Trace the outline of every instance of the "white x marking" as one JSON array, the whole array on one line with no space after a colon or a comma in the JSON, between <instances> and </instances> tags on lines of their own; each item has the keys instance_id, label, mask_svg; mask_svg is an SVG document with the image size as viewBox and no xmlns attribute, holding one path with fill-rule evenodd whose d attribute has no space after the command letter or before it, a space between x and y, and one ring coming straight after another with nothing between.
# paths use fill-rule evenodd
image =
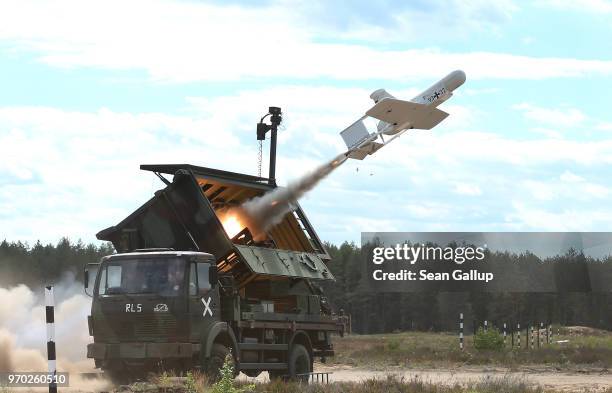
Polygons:
<instances>
[{"instance_id":1,"label":"white x marking","mask_svg":"<svg viewBox=\"0 0 612 393\"><path fill-rule=\"evenodd\" d=\"M204 318L208 312L209 313L211 317L214 315L210 306L212 299L210 296L206 301L202 296L201 301L204 305L205 309L203 313Z\"/></svg>"}]
</instances>

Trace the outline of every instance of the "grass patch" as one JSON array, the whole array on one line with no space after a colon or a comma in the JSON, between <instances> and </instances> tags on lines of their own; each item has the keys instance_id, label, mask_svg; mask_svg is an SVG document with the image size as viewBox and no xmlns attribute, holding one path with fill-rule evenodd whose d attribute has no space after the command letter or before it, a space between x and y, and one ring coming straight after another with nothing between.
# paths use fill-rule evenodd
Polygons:
<instances>
[{"instance_id":1,"label":"grass patch","mask_svg":"<svg viewBox=\"0 0 612 393\"><path fill-rule=\"evenodd\" d=\"M212 387L212 393L241 393L250 392L254 390L255 385L253 384L244 385L240 387L237 387L237 384L234 380L234 368L231 359L232 354L228 354L225 359L224 364L220 371L221 377ZM195 391L189 391L186 393L195 393Z\"/></svg>"},{"instance_id":2,"label":"grass patch","mask_svg":"<svg viewBox=\"0 0 612 393\"><path fill-rule=\"evenodd\" d=\"M520 378L514 377L487 378L480 381L463 386L459 385L450 386L430 383L417 378L408 379L390 375L385 378L375 379L369 379L362 382L338 382L325 385L321 384L302 384L293 382L289 383L278 380L266 383L249 384L233 382L230 389L242 390L247 387L254 392L261 393L397 393L545 393L541 387L530 385ZM198 392L217 392L219 385L209 385L205 383L196 387ZM182 388L174 390L175 393L190 393L193 387L187 386L188 382L184 382ZM161 392L161 388L151 384L148 393ZM611 387L600 393L612 393ZM546 393L562 393L552 390L546 390Z\"/></svg>"},{"instance_id":3,"label":"grass patch","mask_svg":"<svg viewBox=\"0 0 612 393\"><path fill-rule=\"evenodd\" d=\"M485 331L483 328L479 328L473 339L474 348L478 350L488 350L501 351L505 349L505 345L503 337L500 332L495 328L491 328Z\"/></svg>"},{"instance_id":4,"label":"grass patch","mask_svg":"<svg viewBox=\"0 0 612 393\"><path fill-rule=\"evenodd\" d=\"M546 365L563 368L571 368L575 366L586 366L605 369L612 368L612 332L596 331L592 334L575 334L566 328L560 336L554 335L554 341L569 341L565 343L544 344L541 348L527 349L524 334L521 348L511 348L511 337L507 338L505 347L501 335L495 334L491 328L485 335L483 344L478 344L480 349L475 348L475 336L466 336L465 341L465 348L462 352L459 348L458 336L454 333L409 332L377 335L353 335L342 338L334 337L336 356L328 359L328 363L381 369L389 366L412 367L440 367L455 366L459 364L472 365L493 365L513 368L524 365ZM477 334L476 343L480 340Z\"/></svg>"}]
</instances>

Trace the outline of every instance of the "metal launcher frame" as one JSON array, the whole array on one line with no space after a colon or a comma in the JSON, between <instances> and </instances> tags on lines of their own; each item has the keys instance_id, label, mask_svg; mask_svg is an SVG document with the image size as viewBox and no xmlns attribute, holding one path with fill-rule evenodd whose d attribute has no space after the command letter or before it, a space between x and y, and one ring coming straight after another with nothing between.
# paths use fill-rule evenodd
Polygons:
<instances>
[{"instance_id":1,"label":"metal launcher frame","mask_svg":"<svg viewBox=\"0 0 612 393\"><path fill-rule=\"evenodd\" d=\"M264 241L255 242L245 230L230 239L221 222L220 216L228 207L237 206L254 197L259 196L275 188L264 178L185 164L141 165L140 169L154 172L168 186L156 192L155 196L118 224L101 231L96 235L98 239L112 242L117 251L123 252L143 248L157 247L208 252L216 256L219 272L231 273L240 289L251 282L261 279L269 280L293 278L302 278L316 280L333 280L333 276L325 264L330 258L322 243L299 204L295 203L295 210L285 215L282 221L268 232ZM162 174L174 175L171 183Z\"/></svg>"}]
</instances>

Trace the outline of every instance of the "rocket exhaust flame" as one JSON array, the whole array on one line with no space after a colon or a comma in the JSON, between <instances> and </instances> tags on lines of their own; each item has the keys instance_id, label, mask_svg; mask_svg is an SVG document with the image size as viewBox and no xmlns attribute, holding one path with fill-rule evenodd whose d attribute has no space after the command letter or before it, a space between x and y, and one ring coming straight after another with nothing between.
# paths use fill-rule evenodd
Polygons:
<instances>
[{"instance_id":1,"label":"rocket exhaust flame","mask_svg":"<svg viewBox=\"0 0 612 393\"><path fill-rule=\"evenodd\" d=\"M221 220L223 226L228 236L231 238L235 237L239 233L241 232L244 226L239 219L237 212L231 211L226 214Z\"/></svg>"},{"instance_id":2,"label":"rocket exhaust flame","mask_svg":"<svg viewBox=\"0 0 612 393\"><path fill-rule=\"evenodd\" d=\"M295 208L295 202L313 188L334 170L348 159L345 155L341 154L329 162L320 166L313 171L290 183L285 187L272 190L261 196L253 198L245 202L240 207L229 209L221 220L230 239L241 231L245 226L249 229L254 240L259 241L265 239L266 232L282 221L283 217Z\"/></svg>"}]
</instances>

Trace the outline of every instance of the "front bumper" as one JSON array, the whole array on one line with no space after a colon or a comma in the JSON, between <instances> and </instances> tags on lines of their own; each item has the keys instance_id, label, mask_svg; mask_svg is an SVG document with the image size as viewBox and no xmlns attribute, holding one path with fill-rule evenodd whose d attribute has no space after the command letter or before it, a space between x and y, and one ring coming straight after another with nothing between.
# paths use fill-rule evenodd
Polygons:
<instances>
[{"instance_id":1,"label":"front bumper","mask_svg":"<svg viewBox=\"0 0 612 393\"><path fill-rule=\"evenodd\" d=\"M87 357L101 360L106 359L156 359L179 358L190 358L196 353L200 352L200 345L191 343L165 343L139 342L137 343L120 343L116 344L98 343L92 343L87 345Z\"/></svg>"}]
</instances>

